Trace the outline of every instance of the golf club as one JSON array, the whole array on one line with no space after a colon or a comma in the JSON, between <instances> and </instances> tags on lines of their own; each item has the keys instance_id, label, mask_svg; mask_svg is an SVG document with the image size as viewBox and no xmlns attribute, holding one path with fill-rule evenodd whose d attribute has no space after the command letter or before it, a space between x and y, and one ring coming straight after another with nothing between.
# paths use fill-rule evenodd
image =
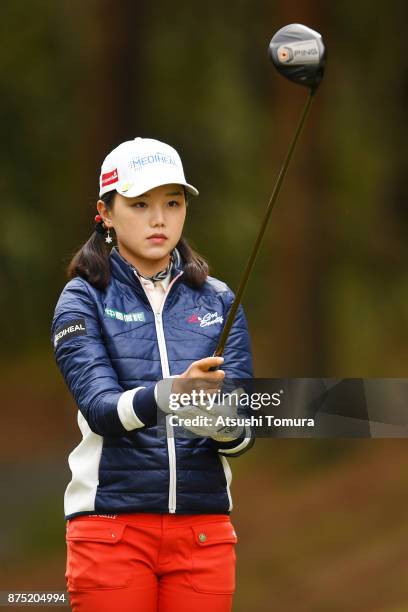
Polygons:
<instances>
[{"instance_id":1,"label":"golf club","mask_svg":"<svg viewBox=\"0 0 408 612\"><path fill-rule=\"evenodd\" d=\"M291 159L303 128L314 96L323 77L326 58L326 51L321 35L317 32L301 24L290 24L280 29L271 39L268 50L269 56L274 65L281 74L295 83L309 88L309 93L292 141L278 176L263 218L260 229L253 248L243 273L220 338L213 356L222 356L234 319L240 303L261 244L271 212L276 202ZM211 372L218 368L210 368Z\"/></svg>"}]
</instances>

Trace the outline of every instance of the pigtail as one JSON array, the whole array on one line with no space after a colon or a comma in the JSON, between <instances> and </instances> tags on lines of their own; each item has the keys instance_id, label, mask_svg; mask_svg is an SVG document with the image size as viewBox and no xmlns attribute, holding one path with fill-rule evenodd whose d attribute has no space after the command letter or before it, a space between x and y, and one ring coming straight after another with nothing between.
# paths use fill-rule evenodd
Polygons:
<instances>
[{"instance_id":1,"label":"pigtail","mask_svg":"<svg viewBox=\"0 0 408 612\"><path fill-rule=\"evenodd\" d=\"M110 261L109 252L105 238L105 229L101 222L97 222L93 233L86 243L78 250L71 260L67 268L67 276L69 280L79 275L100 290L106 289L110 279ZM99 199L103 200L108 210L112 207L115 191L109 191Z\"/></svg>"},{"instance_id":2,"label":"pigtail","mask_svg":"<svg viewBox=\"0 0 408 612\"><path fill-rule=\"evenodd\" d=\"M209 267L205 259L189 245L186 239L182 236L177 244L177 248L184 262L184 268L183 281L194 288L200 288L206 280L209 273Z\"/></svg>"},{"instance_id":3,"label":"pigtail","mask_svg":"<svg viewBox=\"0 0 408 612\"><path fill-rule=\"evenodd\" d=\"M209 266L205 259L196 251L191 247L185 238L182 236L176 246L184 262L184 267L183 282L198 290L205 282L209 273ZM186 206L188 206L190 195L183 184L183 189L185 197Z\"/></svg>"}]
</instances>

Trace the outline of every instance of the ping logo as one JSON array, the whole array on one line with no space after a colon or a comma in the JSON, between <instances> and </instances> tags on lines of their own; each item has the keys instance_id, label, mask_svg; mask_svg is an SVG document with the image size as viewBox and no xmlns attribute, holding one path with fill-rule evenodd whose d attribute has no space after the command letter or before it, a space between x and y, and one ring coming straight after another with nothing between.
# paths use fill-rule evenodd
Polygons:
<instances>
[{"instance_id":1,"label":"ping logo","mask_svg":"<svg viewBox=\"0 0 408 612\"><path fill-rule=\"evenodd\" d=\"M213 313L209 312L202 317L196 314L191 315L187 320L188 323L199 323L201 327L206 327L217 323L221 324L223 321L223 316L214 311Z\"/></svg>"},{"instance_id":2,"label":"ping logo","mask_svg":"<svg viewBox=\"0 0 408 612\"><path fill-rule=\"evenodd\" d=\"M73 337L83 335L87 335L85 319L81 318L81 319L72 320L57 328L54 337L54 347L57 347L58 344L61 344L67 340Z\"/></svg>"},{"instance_id":3,"label":"ping logo","mask_svg":"<svg viewBox=\"0 0 408 612\"><path fill-rule=\"evenodd\" d=\"M134 313L123 313L111 308L105 308L105 315L110 318L125 322L145 322L145 316L143 311L138 312Z\"/></svg>"}]
</instances>

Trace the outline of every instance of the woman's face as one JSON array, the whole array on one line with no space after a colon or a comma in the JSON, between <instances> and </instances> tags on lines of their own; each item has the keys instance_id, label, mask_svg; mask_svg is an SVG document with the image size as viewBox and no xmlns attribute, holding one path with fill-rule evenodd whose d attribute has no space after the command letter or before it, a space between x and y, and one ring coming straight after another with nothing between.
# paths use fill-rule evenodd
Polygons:
<instances>
[{"instance_id":1,"label":"woman's face","mask_svg":"<svg viewBox=\"0 0 408 612\"><path fill-rule=\"evenodd\" d=\"M167 184L153 188L140 196L128 198L116 193L113 202L113 206L109 212L103 202L99 199L97 206L99 212L105 221L105 226L114 228L120 254L143 272L143 268L151 271L152 266L158 270L166 266L169 260L169 254L179 241L182 232L186 214L186 204L183 186L176 184Z\"/></svg>"}]
</instances>

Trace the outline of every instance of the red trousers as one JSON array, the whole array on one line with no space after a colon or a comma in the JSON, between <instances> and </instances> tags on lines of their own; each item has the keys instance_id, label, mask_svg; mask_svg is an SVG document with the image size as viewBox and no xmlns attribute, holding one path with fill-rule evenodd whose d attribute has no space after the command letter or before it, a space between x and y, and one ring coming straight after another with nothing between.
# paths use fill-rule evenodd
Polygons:
<instances>
[{"instance_id":1,"label":"red trousers","mask_svg":"<svg viewBox=\"0 0 408 612\"><path fill-rule=\"evenodd\" d=\"M87 612L231 612L235 583L235 547L237 537L229 516L221 514L189 515L137 513L133 514L79 516L67 521L67 555L66 578L72 611Z\"/></svg>"}]
</instances>

